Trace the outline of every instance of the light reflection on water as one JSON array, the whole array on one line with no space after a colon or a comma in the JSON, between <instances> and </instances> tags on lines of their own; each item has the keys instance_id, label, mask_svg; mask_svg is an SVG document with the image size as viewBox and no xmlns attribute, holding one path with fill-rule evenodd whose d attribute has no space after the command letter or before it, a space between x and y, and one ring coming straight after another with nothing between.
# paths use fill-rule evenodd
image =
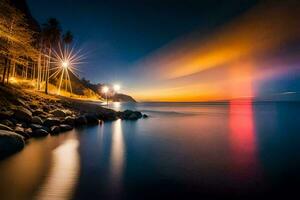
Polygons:
<instances>
[{"instance_id":1,"label":"light reflection on water","mask_svg":"<svg viewBox=\"0 0 300 200\"><path fill-rule=\"evenodd\" d=\"M54 199L59 200L71 199L73 195L77 182L79 174L80 169L79 168L79 156L77 151L78 145L78 141L74 135L75 138L69 139L67 140L57 148L53 150L52 155L53 153L52 164L50 170L44 182L39 189L34 199L41 200L50 200Z\"/></svg>"},{"instance_id":2,"label":"light reflection on water","mask_svg":"<svg viewBox=\"0 0 300 200\"><path fill-rule=\"evenodd\" d=\"M112 132L111 150L110 163L110 168L111 182L112 190L119 193L122 187L122 179L124 164L124 157L125 151L123 135L122 128L122 122L120 119L113 123Z\"/></svg>"},{"instance_id":3,"label":"light reflection on water","mask_svg":"<svg viewBox=\"0 0 300 200\"><path fill-rule=\"evenodd\" d=\"M258 160L257 156L257 147L256 130L253 113L253 105L252 100L247 100L245 101L231 101L229 107L229 112L230 140L232 159L232 163L234 176L233 177L241 181L246 181L254 177L258 172L257 164Z\"/></svg>"},{"instance_id":4,"label":"light reflection on water","mask_svg":"<svg viewBox=\"0 0 300 200\"><path fill-rule=\"evenodd\" d=\"M101 125L78 129L58 136L31 141L23 151L5 160L0 162L0 199L42 199L117 199L125 196L129 199L156 199L160 197L173 197L185 199L194 195L207 195L232 194L236 195L237 189L245 194L263 194L266 188L270 191L278 191L293 188L288 180L300 180L299 168L300 164L299 150L300 142L300 124L297 120L300 115L300 106L296 103L254 103L250 101L241 103L233 101L229 104L153 104L119 105L120 110L136 108L155 111L147 113L151 117L135 121L120 121L106 122ZM186 112L195 114L185 114ZM182 115L172 113L182 113Z\"/></svg>"}]
</instances>

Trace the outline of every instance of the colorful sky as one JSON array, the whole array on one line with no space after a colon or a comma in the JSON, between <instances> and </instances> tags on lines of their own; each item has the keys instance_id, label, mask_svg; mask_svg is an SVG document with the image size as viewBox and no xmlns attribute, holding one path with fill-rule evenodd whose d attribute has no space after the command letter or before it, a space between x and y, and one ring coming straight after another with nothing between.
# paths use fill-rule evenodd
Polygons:
<instances>
[{"instance_id":1,"label":"colorful sky","mask_svg":"<svg viewBox=\"0 0 300 200\"><path fill-rule=\"evenodd\" d=\"M300 85L300 2L296 0L276 1L241 1L233 0L219 1L215 0L205 1L155 1L157 0L101 1L65 0L37 1L29 0L29 6L34 16L42 23L49 17L57 17L61 22L63 27L74 32L76 45L88 51L88 60L84 66L80 66L84 76L94 82L119 83L123 86L123 91L130 94L141 101L206 101L223 100L249 97L266 100L294 100L299 99Z\"/></svg>"}]
</instances>

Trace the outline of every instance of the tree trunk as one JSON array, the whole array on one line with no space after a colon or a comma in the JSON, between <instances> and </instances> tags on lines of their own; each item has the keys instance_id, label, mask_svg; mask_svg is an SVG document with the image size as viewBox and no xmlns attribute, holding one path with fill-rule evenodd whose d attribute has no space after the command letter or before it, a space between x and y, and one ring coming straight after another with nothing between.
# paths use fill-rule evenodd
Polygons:
<instances>
[{"instance_id":1,"label":"tree trunk","mask_svg":"<svg viewBox=\"0 0 300 200\"><path fill-rule=\"evenodd\" d=\"M11 66L11 62L9 59L8 64L7 77L7 85L9 83L10 73Z\"/></svg>"},{"instance_id":2,"label":"tree trunk","mask_svg":"<svg viewBox=\"0 0 300 200\"><path fill-rule=\"evenodd\" d=\"M50 45L49 52L48 65L46 71L46 80L45 93L48 94L48 90L49 76L50 65L51 57L51 47Z\"/></svg>"},{"instance_id":3,"label":"tree trunk","mask_svg":"<svg viewBox=\"0 0 300 200\"><path fill-rule=\"evenodd\" d=\"M6 57L5 60L4 69L2 79L2 84L6 83L5 82L5 78L7 69L7 64L8 60Z\"/></svg>"},{"instance_id":4,"label":"tree trunk","mask_svg":"<svg viewBox=\"0 0 300 200\"><path fill-rule=\"evenodd\" d=\"M40 49L39 53L37 67L37 89L40 90L41 78L41 51Z\"/></svg>"}]
</instances>

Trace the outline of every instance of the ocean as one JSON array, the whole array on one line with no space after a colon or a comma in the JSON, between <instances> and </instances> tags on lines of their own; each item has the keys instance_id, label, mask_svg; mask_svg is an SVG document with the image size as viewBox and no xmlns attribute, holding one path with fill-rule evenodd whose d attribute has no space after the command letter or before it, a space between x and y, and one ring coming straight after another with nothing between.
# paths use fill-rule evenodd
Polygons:
<instances>
[{"instance_id":1,"label":"ocean","mask_svg":"<svg viewBox=\"0 0 300 200\"><path fill-rule=\"evenodd\" d=\"M121 121L105 122L100 125L76 129L58 136L31 140L23 151L0 162L0 199L137 199L156 199L160 198L191 199L222 199L227 196L233 199L242 199L273 196L287 198L297 192L300 180L300 102L267 102L233 101L224 103L112 103L107 107L118 110L132 109L141 111L150 117L134 121Z\"/></svg>"}]
</instances>

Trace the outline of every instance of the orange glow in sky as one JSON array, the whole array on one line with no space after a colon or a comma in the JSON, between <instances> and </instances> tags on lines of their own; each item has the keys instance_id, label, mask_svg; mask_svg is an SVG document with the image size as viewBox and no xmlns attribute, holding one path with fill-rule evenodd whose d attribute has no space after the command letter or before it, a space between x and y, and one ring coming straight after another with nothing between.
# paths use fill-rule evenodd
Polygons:
<instances>
[{"instance_id":1,"label":"orange glow in sky","mask_svg":"<svg viewBox=\"0 0 300 200\"><path fill-rule=\"evenodd\" d=\"M231 22L218 29L212 34L203 36L196 33L167 45L137 64L144 67L139 72L142 77L132 90L128 92L140 101L199 101L222 100L247 97L255 97L257 88L252 86L257 80L278 75L276 65L265 67L266 63L272 63L273 59L272 54L277 52L284 46L300 40L300 28L298 19L300 19L300 11L299 6L295 6L295 1L280 1L276 2L272 1L264 1Z\"/></svg>"}]
</instances>

